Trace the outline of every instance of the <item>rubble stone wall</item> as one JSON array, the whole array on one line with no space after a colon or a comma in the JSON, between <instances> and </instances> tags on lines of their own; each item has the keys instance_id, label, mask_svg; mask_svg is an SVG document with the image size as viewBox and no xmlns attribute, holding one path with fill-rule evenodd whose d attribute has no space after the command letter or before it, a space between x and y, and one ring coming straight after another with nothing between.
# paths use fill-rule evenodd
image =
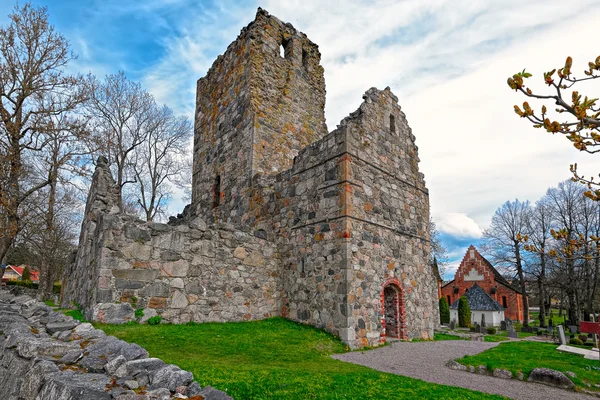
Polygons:
<instances>
[{"instance_id":1,"label":"rubble stone wall","mask_svg":"<svg viewBox=\"0 0 600 400\"><path fill-rule=\"evenodd\" d=\"M0 288L0 377L0 399L36 400L103 400L118 399L122 400L179 399L231 400L225 393L208 386L203 388L194 380L191 372L181 370L176 365L168 365L158 358L149 358L148 352L136 344L127 343L96 329L90 323L80 323L61 313L52 311L48 306L27 296L15 296Z\"/></svg>"}]
</instances>

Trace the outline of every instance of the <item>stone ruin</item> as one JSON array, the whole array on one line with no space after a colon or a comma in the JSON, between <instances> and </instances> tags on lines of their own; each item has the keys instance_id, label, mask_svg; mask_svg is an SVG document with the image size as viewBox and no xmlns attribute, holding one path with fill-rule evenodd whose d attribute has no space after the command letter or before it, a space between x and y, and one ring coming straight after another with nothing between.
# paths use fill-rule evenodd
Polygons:
<instances>
[{"instance_id":1,"label":"stone ruin","mask_svg":"<svg viewBox=\"0 0 600 400\"><path fill-rule=\"evenodd\" d=\"M378 345L388 339L432 338L438 322L437 283L429 263L430 240L428 191L418 165L417 145L396 97L390 90L369 89L363 96L363 103L329 134L324 120L325 85L318 47L304 34L259 8L256 16L198 82L195 115L192 202L178 218L172 218L169 224L148 223L120 212L117 206L118 191L105 160L99 160L87 204L76 259L64 274L62 306L79 304L91 320L120 323L134 318L134 310L142 308L146 317L157 315L171 323L254 320L278 316L323 328L339 337L352 348Z\"/></svg>"}]
</instances>

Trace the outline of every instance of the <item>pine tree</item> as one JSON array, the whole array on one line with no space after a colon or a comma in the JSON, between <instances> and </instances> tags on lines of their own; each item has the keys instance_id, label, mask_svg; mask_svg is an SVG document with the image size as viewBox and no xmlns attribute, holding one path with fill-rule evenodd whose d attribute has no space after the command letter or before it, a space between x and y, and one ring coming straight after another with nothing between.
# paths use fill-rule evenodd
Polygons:
<instances>
[{"instance_id":1,"label":"pine tree","mask_svg":"<svg viewBox=\"0 0 600 400\"><path fill-rule=\"evenodd\" d=\"M446 324L450 322L450 312L449 305L445 297L441 297L439 300L440 322L443 324L447 323Z\"/></svg>"},{"instance_id":2,"label":"pine tree","mask_svg":"<svg viewBox=\"0 0 600 400\"><path fill-rule=\"evenodd\" d=\"M24 282L28 282L31 281L31 272L29 266L26 266L23 271L22 275L22 279L20 279Z\"/></svg>"},{"instance_id":3,"label":"pine tree","mask_svg":"<svg viewBox=\"0 0 600 400\"><path fill-rule=\"evenodd\" d=\"M470 326L471 316L471 311L466 297L462 296L459 300L458 307L458 317L459 321L458 322L460 327L466 328Z\"/></svg>"}]
</instances>

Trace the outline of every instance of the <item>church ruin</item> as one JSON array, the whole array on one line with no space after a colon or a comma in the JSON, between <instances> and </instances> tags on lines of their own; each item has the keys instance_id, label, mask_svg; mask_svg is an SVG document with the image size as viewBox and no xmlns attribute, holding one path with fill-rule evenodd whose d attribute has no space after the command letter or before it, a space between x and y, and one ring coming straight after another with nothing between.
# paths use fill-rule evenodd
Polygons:
<instances>
[{"instance_id":1,"label":"church ruin","mask_svg":"<svg viewBox=\"0 0 600 400\"><path fill-rule=\"evenodd\" d=\"M197 83L192 203L180 217L167 224L145 222L124 214L115 206L118 192L105 160L99 160L88 199L76 259L65 273L62 305L80 304L90 319L116 323L134 319L134 310L143 308L145 316L161 315L165 322L243 321L279 316L329 330L353 348L378 345L388 339L433 338L433 328L439 324L437 283L429 263L429 201L423 175L419 173L416 141L391 89L368 89L358 110L343 119L334 131L328 133L324 117L325 85L318 47L302 33L259 8L255 20L249 24Z\"/></svg>"}]
</instances>

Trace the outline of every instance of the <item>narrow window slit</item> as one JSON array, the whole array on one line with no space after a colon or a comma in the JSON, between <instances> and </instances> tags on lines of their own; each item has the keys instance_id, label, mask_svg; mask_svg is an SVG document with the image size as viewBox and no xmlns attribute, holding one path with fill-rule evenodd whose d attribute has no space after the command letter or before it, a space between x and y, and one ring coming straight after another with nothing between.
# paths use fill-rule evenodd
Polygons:
<instances>
[{"instance_id":1,"label":"narrow window slit","mask_svg":"<svg viewBox=\"0 0 600 400\"><path fill-rule=\"evenodd\" d=\"M217 175L215 179L215 180L213 188L213 208L217 208L220 204L221 180L220 175Z\"/></svg>"},{"instance_id":2,"label":"narrow window slit","mask_svg":"<svg viewBox=\"0 0 600 400\"><path fill-rule=\"evenodd\" d=\"M394 134L396 132L395 127L395 118L394 116L390 114L390 133Z\"/></svg>"}]
</instances>

